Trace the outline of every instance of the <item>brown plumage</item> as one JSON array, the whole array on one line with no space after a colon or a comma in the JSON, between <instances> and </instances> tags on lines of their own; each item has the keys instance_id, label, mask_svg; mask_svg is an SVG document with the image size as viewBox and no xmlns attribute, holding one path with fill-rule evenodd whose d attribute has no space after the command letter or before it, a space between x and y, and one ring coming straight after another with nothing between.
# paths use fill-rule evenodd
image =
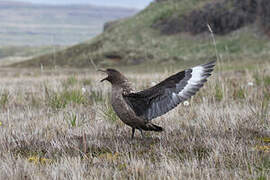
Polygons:
<instances>
[{"instance_id":1,"label":"brown plumage","mask_svg":"<svg viewBox=\"0 0 270 180\"><path fill-rule=\"evenodd\" d=\"M115 69L98 70L104 72L109 76L100 81L102 82L106 80L110 82L112 86L111 100L112 106L114 110L121 120L126 124L132 127L132 139L134 136L135 129L139 129L143 137L142 130L149 131L163 131L163 128L153 124L151 120L166 113L175 107L180 103L184 101L194 95L203 85L207 80L213 70L216 61L212 61L206 64L197 66L180 72L173 75L156 85L148 89L138 92L134 93L130 83L127 78Z\"/></svg>"}]
</instances>

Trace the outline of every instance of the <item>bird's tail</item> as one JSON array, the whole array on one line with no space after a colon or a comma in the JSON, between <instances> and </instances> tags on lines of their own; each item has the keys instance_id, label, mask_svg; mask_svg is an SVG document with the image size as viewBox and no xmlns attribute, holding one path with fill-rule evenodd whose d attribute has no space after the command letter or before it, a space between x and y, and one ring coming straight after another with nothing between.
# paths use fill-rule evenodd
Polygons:
<instances>
[{"instance_id":1,"label":"bird's tail","mask_svg":"<svg viewBox=\"0 0 270 180\"><path fill-rule=\"evenodd\" d=\"M150 131L155 131L159 132L163 131L163 128L154 124L150 123L146 125L148 126L143 130Z\"/></svg>"}]
</instances>

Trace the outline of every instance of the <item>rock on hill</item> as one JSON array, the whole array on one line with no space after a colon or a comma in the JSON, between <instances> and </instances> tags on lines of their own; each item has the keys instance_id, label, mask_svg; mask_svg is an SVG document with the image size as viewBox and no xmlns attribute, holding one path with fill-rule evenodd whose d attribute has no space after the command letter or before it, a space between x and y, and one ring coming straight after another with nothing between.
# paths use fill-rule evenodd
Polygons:
<instances>
[{"instance_id":1,"label":"rock on hill","mask_svg":"<svg viewBox=\"0 0 270 180\"><path fill-rule=\"evenodd\" d=\"M147 63L171 63L204 60L214 57L217 50L220 57L229 59L264 58L269 57L269 49L270 45L268 36L270 27L270 1L266 0L222 0L218 1L208 0L160 0L150 4L147 8L130 18L111 23L102 34L89 41L66 49L55 54L44 55L19 64L15 64L14 66L49 66L55 65L60 66L85 67L88 63L88 59L91 58L98 64L104 66L125 65ZM216 50L214 46L208 29L207 24L211 26L216 38Z\"/></svg>"}]
</instances>

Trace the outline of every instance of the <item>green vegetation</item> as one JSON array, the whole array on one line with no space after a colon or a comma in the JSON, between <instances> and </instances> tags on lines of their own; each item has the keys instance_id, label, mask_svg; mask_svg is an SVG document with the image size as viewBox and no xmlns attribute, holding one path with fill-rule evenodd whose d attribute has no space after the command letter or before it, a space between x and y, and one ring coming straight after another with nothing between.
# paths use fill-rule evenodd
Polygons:
<instances>
[{"instance_id":1,"label":"green vegetation","mask_svg":"<svg viewBox=\"0 0 270 180\"><path fill-rule=\"evenodd\" d=\"M3 91L2 93L1 91L0 97L1 95L0 100L0 104L1 108L5 108L5 107L7 104L10 98L9 97L9 92L7 91Z\"/></svg>"},{"instance_id":2,"label":"green vegetation","mask_svg":"<svg viewBox=\"0 0 270 180\"><path fill-rule=\"evenodd\" d=\"M115 123L118 119L119 121L119 119L112 107L110 102L106 101L105 101L102 107L101 111L102 113L102 117L110 122L111 122Z\"/></svg>"},{"instance_id":3,"label":"green vegetation","mask_svg":"<svg viewBox=\"0 0 270 180\"><path fill-rule=\"evenodd\" d=\"M215 89L215 98L217 101L221 101L223 98L223 92L222 87L218 84L216 84Z\"/></svg>"},{"instance_id":4,"label":"green vegetation","mask_svg":"<svg viewBox=\"0 0 270 180\"><path fill-rule=\"evenodd\" d=\"M189 33L178 33L170 35L165 35L161 33L159 29L152 27L161 19L165 19L176 14L173 12L178 12L179 18L195 9L201 8L212 0L196 1L184 0L178 1L168 0L170 1L155 2L150 4L150 6L140 12L136 15L127 19L121 20L111 25L105 32L93 39L84 43L71 47L57 53L53 56L50 54L38 57L28 61L13 65L20 67L34 66L39 67L41 63L45 66L51 66L54 64L67 67L89 67L89 57L100 66L116 66L137 65L143 63L142 67L146 67L148 63L152 67L154 61L158 68L162 63L174 66L175 64L184 65L190 64L216 58L215 48L209 32L205 32L204 34L192 35ZM270 46L268 36L264 34L256 22L253 24L249 24L225 35L215 35L218 54L221 61L238 61L240 66L244 58L253 67L255 58L258 63L262 60L269 60L269 50Z\"/></svg>"},{"instance_id":5,"label":"green vegetation","mask_svg":"<svg viewBox=\"0 0 270 180\"><path fill-rule=\"evenodd\" d=\"M69 87L73 87L74 85L78 83L78 81L76 77L74 76L70 76L70 77L66 79L66 80L62 82L63 87L66 89Z\"/></svg>"},{"instance_id":6,"label":"green vegetation","mask_svg":"<svg viewBox=\"0 0 270 180\"><path fill-rule=\"evenodd\" d=\"M239 88L234 90L234 98L237 99L244 99L246 95L245 94L245 89L241 87Z\"/></svg>"},{"instance_id":7,"label":"green vegetation","mask_svg":"<svg viewBox=\"0 0 270 180\"><path fill-rule=\"evenodd\" d=\"M26 46L0 46L0 60L3 61L8 61L7 58L13 59L11 58L31 58L35 56L38 56L50 53L53 53L60 50L64 49L64 46L30 46L24 45Z\"/></svg>"},{"instance_id":8,"label":"green vegetation","mask_svg":"<svg viewBox=\"0 0 270 180\"><path fill-rule=\"evenodd\" d=\"M69 104L71 103L78 104L82 104L86 103L86 98L83 94L81 90L75 90L77 89L69 90L65 89L65 90L58 92L51 92L47 93L47 96L48 104L52 109L56 110L64 108Z\"/></svg>"},{"instance_id":9,"label":"green vegetation","mask_svg":"<svg viewBox=\"0 0 270 180\"><path fill-rule=\"evenodd\" d=\"M67 122L70 126L71 127L75 127L79 124L76 123L78 123L77 116L75 113L67 113L65 116L65 118Z\"/></svg>"}]
</instances>

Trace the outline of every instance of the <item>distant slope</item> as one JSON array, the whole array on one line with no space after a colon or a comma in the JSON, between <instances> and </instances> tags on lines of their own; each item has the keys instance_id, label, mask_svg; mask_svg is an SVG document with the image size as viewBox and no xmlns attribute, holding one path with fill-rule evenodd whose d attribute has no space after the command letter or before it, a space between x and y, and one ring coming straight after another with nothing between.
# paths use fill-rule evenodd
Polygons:
<instances>
[{"instance_id":1,"label":"distant slope","mask_svg":"<svg viewBox=\"0 0 270 180\"><path fill-rule=\"evenodd\" d=\"M102 6L119 7L130 7L137 8L139 9L144 7L152 1L153 0L16 0L19 1L23 1L36 3L43 4L65 4L94 4L98 6Z\"/></svg>"},{"instance_id":2,"label":"distant slope","mask_svg":"<svg viewBox=\"0 0 270 180\"><path fill-rule=\"evenodd\" d=\"M61 50L65 48L64 46L5 46L1 47L0 45L0 66L4 66L24 61L34 57L46 54L55 52Z\"/></svg>"},{"instance_id":3,"label":"distant slope","mask_svg":"<svg viewBox=\"0 0 270 180\"><path fill-rule=\"evenodd\" d=\"M8 7L13 6L24 6L27 5L25 6L30 5L32 4L27 2L21 1L14 1L4 0L0 0L0 5L3 7L4 6Z\"/></svg>"},{"instance_id":4,"label":"distant slope","mask_svg":"<svg viewBox=\"0 0 270 180\"><path fill-rule=\"evenodd\" d=\"M208 22L212 26L215 33L220 26L215 26L217 22L223 22L222 27L239 16L234 15L229 18L231 13L236 12L234 8L239 8L238 5L231 2L241 2L243 1L223 0L225 1L202 0L158 0L136 15L127 19L121 20L114 23L103 33L90 41L68 48L55 54L44 55L22 63L14 64L14 66L24 67L45 65L43 66L51 66L56 65L61 66L84 67L88 66L89 57L93 59L97 64L105 66L138 64L145 63L151 64L170 63L178 63L212 59L216 57L216 49L221 59L225 60L262 59L269 59L270 51L269 52L270 44L269 38L264 32L266 31L262 28L260 17L266 18L269 16L261 16L256 14L256 19L237 27L228 31L215 35L216 41L216 46L214 46L212 38L206 26ZM186 29L181 30L182 24L171 23L170 19L179 22L186 22L183 20L191 18L195 24L191 24L196 28L196 22L202 27L202 31L195 33ZM247 12L244 7L255 0L245 0L245 4L240 7L243 13L239 13L241 17L245 18ZM222 11L227 14L225 23L222 16L215 14L220 11L215 11L219 5ZM163 33L162 29L165 25L167 29L181 29L172 33ZM202 16L201 12L205 12L207 16ZM266 10L270 5L264 4ZM226 4L217 4L222 1ZM267 2L265 0L254 2ZM194 12L199 12L196 17ZM216 19L216 15L221 19Z\"/></svg>"},{"instance_id":5,"label":"distant slope","mask_svg":"<svg viewBox=\"0 0 270 180\"><path fill-rule=\"evenodd\" d=\"M109 21L134 15L138 10L133 9L102 7L86 5L53 6L45 5L38 5L29 3L25 3L13 1L0 1L0 46L15 45L69 45L77 43L93 37L102 32L104 23Z\"/></svg>"}]
</instances>

